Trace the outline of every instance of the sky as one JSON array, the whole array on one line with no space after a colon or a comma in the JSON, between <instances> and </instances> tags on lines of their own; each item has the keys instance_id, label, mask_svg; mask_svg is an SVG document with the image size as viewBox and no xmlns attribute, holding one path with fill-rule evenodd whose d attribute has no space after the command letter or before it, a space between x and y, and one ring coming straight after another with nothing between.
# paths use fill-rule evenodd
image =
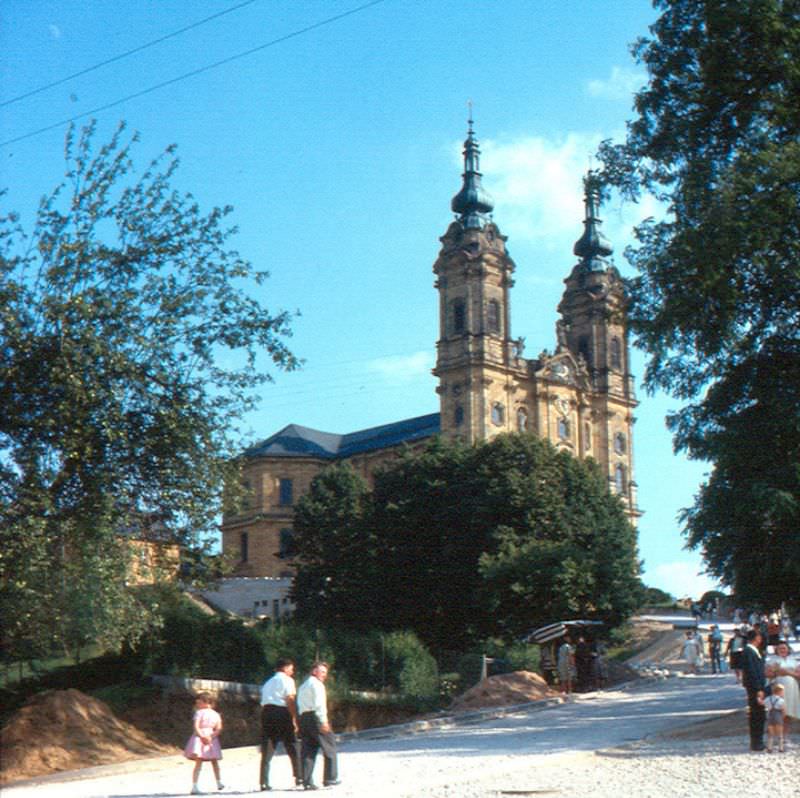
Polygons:
<instances>
[{"instance_id":1,"label":"sky","mask_svg":"<svg viewBox=\"0 0 800 798\"><path fill-rule=\"evenodd\" d=\"M431 269L452 216L450 200L460 188L468 103L472 104L484 186L495 200L494 218L518 267L511 299L512 336L524 336L529 355L555 347L556 309L574 260L571 247L582 231L582 178L601 139L622 139L635 92L647 79L628 49L656 18L647 0L294 0L5 0L0 7L0 171L0 210L17 210L28 223L39 200L64 176L63 145L68 121L98 120L97 142L107 140L121 119L142 138L132 154L140 169L169 145L177 144L181 165L173 183L196 197L203 209L232 204L238 252L271 276L257 294L270 310L296 312L289 346L305 365L293 374L275 372L248 424L248 442L263 439L290 423L342 434L439 410L432 370L438 333L438 302ZM641 517L639 542L646 583L683 598L713 588L698 553L685 550L677 515L690 504L710 466L674 454L664 416L680 407L676 399L640 391L633 445ZM625 276L634 274L623 256L634 223L660 210L649 200L633 206L613 198L603 209L604 231L615 245L614 263ZM645 356L634 349L634 372L641 385Z\"/></svg>"}]
</instances>

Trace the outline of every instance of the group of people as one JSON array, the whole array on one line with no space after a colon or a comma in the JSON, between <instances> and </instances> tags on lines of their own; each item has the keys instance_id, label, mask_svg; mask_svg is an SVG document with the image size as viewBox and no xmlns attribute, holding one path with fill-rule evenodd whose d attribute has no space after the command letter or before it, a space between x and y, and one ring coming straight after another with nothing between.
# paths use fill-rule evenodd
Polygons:
<instances>
[{"instance_id":1,"label":"group of people","mask_svg":"<svg viewBox=\"0 0 800 798\"><path fill-rule=\"evenodd\" d=\"M323 785L327 787L339 784L336 743L328 718L325 683L329 672L329 664L321 661L314 664L307 679L297 689L294 680L295 664L291 659L285 658L277 661L274 675L266 680L261 689L261 754L259 768L259 784L262 791L270 791L270 764L279 742L283 744L289 758L295 785L308 790L319 789L312 779L317 755L321 749L324 758ZM220 775L219 761L222 757L219 738L222 727L221 715L213 708L211 696L206 692L196 696L193 732L184 751L184 755L195 762L192 778L191 794L200 794L198 782L203 763L210 761L219 791L225 788Z\"/></svg>"},{"instance_id":2,"label":"group of people","mask_svg":"<svg viewBox=\"0 0 800 798\"><path fill-rule=\"evenodd\" d=\"M550 669L551 678L548 678L547 661L543 655L542 668L548 683L553 684L552 674L557 674L560 691L567 696L575 689L579 693L603 687L607 680L607 666L604 645L586 638L583 634L579 634L573 646L570 636L564 637L557 649L555 669Z\"/></svg>"},{"instance_id":3,"label":"group of people","mask_svg":"<svg viewBox=\"0 0 800 798\"><path fill-rule=\"evenodd\" d=\"M767 655L766 642L760 626L754 626L745 632L746 643L741 653L740 662L741 682L747 692L751 751L784 751L792 719L800 719L800 659L795 657L787 639L777 638L772 646L774 652ZM767 733L766 745L764 739L765 725Z\"/></svg>"},{"instance_id":4,"label":"group of people","mask_svg":"<svg viewBox=\"0 0 800 798\"><path fill-rule=\"evenodd\" d=\"M796 633L788 616L776 611L769 614L751 613L747 615L741 610L736 610L733 620L736 625L724 649L730 669L747 692L750 746L753 751L785 751L792 720L800 720L800 658L792 650L788 640ZM713 674L723 672L723 636L717 624L712 624L705 643L697 630L687 630L681 649L681 655L690 673L697 673L703 664L706 650Z\"/></svg>"}]
</instances>

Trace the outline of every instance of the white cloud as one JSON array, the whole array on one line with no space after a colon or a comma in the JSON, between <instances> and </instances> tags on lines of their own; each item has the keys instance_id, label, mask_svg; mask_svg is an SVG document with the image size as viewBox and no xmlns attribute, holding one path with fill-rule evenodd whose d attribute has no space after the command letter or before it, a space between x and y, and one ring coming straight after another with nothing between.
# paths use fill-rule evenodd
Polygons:
<instances>
[{"instance_id":1,"label":"white cloud","mask_svg":"<svg viewBox=\"0 0 800 798\"><path fill-rule=\"evenodd\" d=\"M572 246L581 233L583 216L583 178L592 164L592 158L603 138L622 140L624 132L618 131L612 134L596 132L574 132L552 139L537 136L501 141L487 139L481 142L481 170L485 176L483 184L495 201L494 217L511 242L525 242L544 252L564 253L571 251ZM622 204L614 197L601 211L605 232L614 246L618 264L622 263L622 251L632 240L631 232L634 225L650 215L659 215L661 209L653 199L646 195L638 205L630 203ZM453 157L460 162L462 157L460 145L453 145Z\"/></svg>"},{"instance_id":2,"label":"white cloud","mask_svg":"<svg viewBox=\"0 0 800 798\"><path fill-rule=\"evenodd\" d=\"M51 38L56 40L62 38L62 31L56 24L51 24L47 27Z\"/></svg>"},{"instance_id":3,"label":"white cloud","mask_svg":"<svg viewBox=\"0 0 800 798\"><path fill-rule=\"evenodd\" d=\"M423 376L430 376L430 371L434 365L432 352L428 351L421 351L408 355L399 355L383 357L371 361L366 365L369 371L393 383L406 383Z\"/></svg>"},{"instance_id":4,"label":"white cloud","mask_svg":"<svg viewBox=\"0 0 800 798\"><path fill-rule=\"evenodd\" d=\"M646 585L664 590L672 595L677 599L688 597L698 599L707 591L721 589L716 580L701 572L702 566L698 558L698 562L678 561L658 564L651 569L647 567L643 579Z\"/></svg>"},{"instance_id":5,"label":"white cloud","mask_svg":"<svg viewBox=\"0 0 800 798\"><path fill-rule=\"evenodd\" d=\"M586 87L588 94L593 97L611 100L632 100L634 94L646 83L647 77L645 73L641 71L613 66L609 77L605 80L590 80Z\"/></svg>"},{"instance_id":6,"label":"white cloud","mask_svg":"<svg viewBox=\"0 0 800 798\"><path fill-rule=\"evenodd\" d=\"M577 223L582 217L582 178L589 167L590 159L602 137L596 134L571 133L557 141L540 137L528 137L504 143L488 140L483 144L482 169L490 177L490 192L495 201L495 216L503 220L502 227L510 236L527 238L548 249L562 249L562 237L574 235Z\"/></svg>"}]
</instances>

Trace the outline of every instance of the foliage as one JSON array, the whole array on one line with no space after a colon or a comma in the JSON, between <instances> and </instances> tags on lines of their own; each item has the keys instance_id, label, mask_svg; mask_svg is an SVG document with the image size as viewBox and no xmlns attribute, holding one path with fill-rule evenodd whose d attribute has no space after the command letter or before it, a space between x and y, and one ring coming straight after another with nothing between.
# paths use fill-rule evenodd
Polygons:
<instances>
[{"instance_id":1,"label":"foliage","mask_svg":"<svg viewBox=\"0 0 800 798\"><path fill-rule=\"evenodd\" d=\"M625 143L601 147L605 179L631 198L648 191L667 206L664 220L645 220L636 231L638 245L627 254L639 274L631 283L630 325L649 357L645 378L648 388L661 388L690 403L668 420L677 448L713 464L712 474L683 518L689 546L701 548L711 571L732 587L743 602L797 601L800 589L798 562L800 510L800 165L800 4L795 0L745 0L733 3L705 0L657 0L662 15L633 52L648 71L648 84L635 97L637 116L629 125Z\"/></svg>"},{"instance_id":2,"label":"foliage","mask_svg":"<svg viewBox=\"0 0 800 798\"><path fill-rule=\"evenodd\" d=\"M295 535L295 561L301 563L293 584L292 597L303 605L303 620L313 626L336 625L344 618L358 617L361 612L357 602L357 588L368 560L362 554L370 542L364 539L362 521L368 511L366 483L346 464L337 464L325 470L313 480L309 490L295 506L294 530L302 529L302 536ZM366 611L360 628L369 628ZM330 578L330 573L336 573L337 579Z\"/></svg>"},{"instance_id":3,"label":"foliage","mask_svg":"<svg viewBox=\"0 0 800 798\"><path fill-rule=\"evenodd\" d=\"M429 698L437 695L439 691L439 679L436 661L413 632L397 631L387 635L383 641L383 655L385 671L386 685L394 689L402 695L417 698Z\"/></svg>"},{"instance_id":4,"label":"foliage","mask_svg":"<svg viewBox=\"0 0 800 798\"><path fill-rule=\"evenodd\" d=\"M161 590L163 623L161 628L151 631L128 656L136 662L141 675L154 673L178 676L248 682L263 678L269 671L260 637L255 629L236 617L220 615L210 615L182 595L168 595L168 590Z\"/></svg>"},{"instance_id":5,"label":"foliage","mask_svg":"<svg viewBox=\"0 0 800 798\"><path fill-rule=\"evenodd\" d=\"M155 618L125 585L128 557L119 536L195 545L215 529L224 478L234 470L236 421L255 402L255 389L270 377L256 366L262 353L278 368L292 368L296 362L281 340L289 331L287 314L271 315L244 291L266 278L229 247L236 229L225 227L230 207L203 214L192 197L171 187L177 164L172 147L134 178L130 150L136 136L125 142L121 126L108 143L93 151L92 126L66 136L66 179L40 203L30 234L24 231L16 213L0 216L0 505L2 600L11 624L4 630L4 649L14 658L42 656L57 645L77 653L90 637L112 647L142 634Z\"/></svg>"},{"instance_id":6,"label":"foliage","mask_svg":"<svg viewBox=\"0 0 800 798\"><path fill-rule=\"evenodd\" d=\"M343 466L322 473L298 505L295 520L298 571L293 590L299 620L357 629L414 630L433 651L462 650L491 633L512 638L556 616L573 613L617 623L635 609L639 600L635 534L618 499L610 495L596 467L558 452L549 444L532 435L506 435L473 447L436 440L420 452L406 451L376 475L372 494Z\"/></svg>"},{"instance_id":7,"label":"foliage","mask_svg":"<svg viewBox=\"0 0 800 798\"><path fill-rule=\"evenodd\" d=\"M646 607L663 606L671 606L675 604L675 597L669 593L658 588L642 585L642 606Z\"/></svg>"},{"instance_id":8,"label":"foliage","mask_svg":"<svg viewBox=\"0 0 800 798\"><path fill-rule=\"evenodd\" d=\"M331 664L333 675L331 686L337 694L344 694L350 689L378 691L388 689L406 698L427 698L438 695L438 670L435 660L413 632L401 631L388 634L375 630L359 631L315 628L293 621L251 624L233 616L209 615L181 593L169 587L153 589L164 618L163 626L142 639L136 649L127 652L127 658L141 677L153 673L200 678L211 678L260 684L273 673L276 660L289 656L296 662L298 676L308 673L316 660L325 660Z\"/></svg>"}]
</instances>

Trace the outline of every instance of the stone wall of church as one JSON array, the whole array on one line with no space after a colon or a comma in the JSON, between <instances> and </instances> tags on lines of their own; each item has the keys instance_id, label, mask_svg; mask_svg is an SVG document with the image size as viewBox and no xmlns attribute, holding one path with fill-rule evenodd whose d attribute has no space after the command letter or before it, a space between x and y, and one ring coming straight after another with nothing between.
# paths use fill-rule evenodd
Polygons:
<instances>
[{"instance_id":1,"label":"stone wall of church","mask_svg":"<svg viewBox=\"0 0 800 798\"><path fill-rule=\"evenodd\" d=\"M251 500L238 516L226 516L222 529L223 555L238 576L287 577L293 575L292 548L295 503L309 490L312 480L333 461L306 457L276 456L254 459L245 466L243 480L251 489ZM374 472L396 457L400 448L390 448L362 453L343 459L372 488ZM423 446L424 440L410 445L411 449Z\"/></svg>"}]
</instances>

